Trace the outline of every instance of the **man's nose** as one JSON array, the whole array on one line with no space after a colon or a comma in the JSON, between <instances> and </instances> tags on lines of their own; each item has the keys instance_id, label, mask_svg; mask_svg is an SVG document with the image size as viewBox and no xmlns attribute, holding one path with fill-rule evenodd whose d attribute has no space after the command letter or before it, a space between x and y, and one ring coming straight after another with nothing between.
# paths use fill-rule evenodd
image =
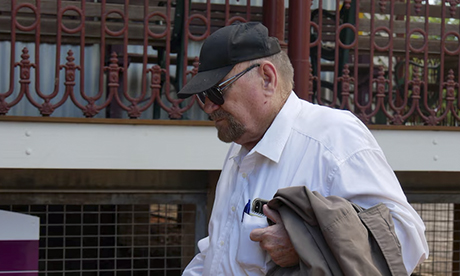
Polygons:
<instances>
[{"instance_id":1,"label":"man's nose","mask_svg":"<svg viewBox=\"0 0 460 276\"><path fill-rule=\"evenodd\" d=\"M203 110L208 114L210 114L216 110L221 106L214 103L207 97L206 96Z\"/></svg>"}]
</instances>

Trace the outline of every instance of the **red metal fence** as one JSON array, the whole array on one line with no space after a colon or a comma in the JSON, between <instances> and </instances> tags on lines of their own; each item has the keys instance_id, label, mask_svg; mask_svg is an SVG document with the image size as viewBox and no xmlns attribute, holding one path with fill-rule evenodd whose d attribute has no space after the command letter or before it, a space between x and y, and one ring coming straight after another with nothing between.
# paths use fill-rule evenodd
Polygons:
<instances>
[{"instance_id":1,"label":"red metal fence","mask_svg":"<svg viewBox=\"0 0 460 276\"><path fill-rule=\"evenodd\" d=\"M307 24L295 24L303 12L284 12L284 0L257 1L199 1L114 0L86 1L22 0L7 0L0 2L0 50L9 54L0 57L0 65L7 69L0 76L0 115L28 115L32 109L36 116L63 116L77 117L201 119L207 118L195 99L178 100L175 93L197 70L200 43L211 33L218 28L236 21L264 21L272 33L288 44L289 54L296 62L296 53L309 53L311 70L297 70L296 79L304 79L305 83L297 82L296 92L311 101L336 108L349 109L368 124L444 125L458 126L460 119L459 67L460 63L460 13L458 0L421 1L349 0L331 2L319 0L305 7ZM53 56L43 54L43 48L53 46ZM308 34L303 40L296 37L307 30ZM305 3L289 0L291 6ZM88 46L98 50L88 55ZM62 115L58 111L63 109L73 110ZM98 66L94 68L95 58ZM26 101L26 107L20 107Z\"/></svg>"}]
</instances>

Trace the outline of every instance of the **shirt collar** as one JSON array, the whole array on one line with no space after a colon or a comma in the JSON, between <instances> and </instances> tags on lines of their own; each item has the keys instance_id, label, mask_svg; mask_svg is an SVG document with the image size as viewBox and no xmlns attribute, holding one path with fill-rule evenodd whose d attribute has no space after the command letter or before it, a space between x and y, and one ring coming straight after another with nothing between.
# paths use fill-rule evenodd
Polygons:
<instances>
[{"instance_id":1,"label":"shirt collar","mask_svg":"<svg viewBox=\"0 0 460 276\"><path fill-rule=\"evenodd\" d=\"M278 163L281 157L282 152L290 135L291 130L295 120L301 109L300 101L296 94L292 91L290 95L280 111L275 118L263 137L252 150L248 154L247 150L240 145L234 143L232 151L229 155L229 159L233 159L239 165L245 156L257 152L275 162Z\"/></svg>"},{"instance_id":2,"label":"shirt collar","mask_svg":"<svg viewBox=\"0 0 460 276\"><path fill-rule=\"evenodd\" d=\"M247 149L238 144L237 144L233 142L233 145L231 154L229 155L229 159L233 159L240 168L242 160L248 153Z\"/></svg>"},{"instance_id":3,"label":"shirt collar","mask_svg":"<svg viewBox=\"0 0 460 276\"><path fill-rule=\"evenodd\" d=\"M296 94L292 91L289 97L261 140L252 150L262 155L277 163L279 162L281 155L291 133L291 130L296 118L301 110L301 105L299 99Z\"/></svg>"}]
</instances>

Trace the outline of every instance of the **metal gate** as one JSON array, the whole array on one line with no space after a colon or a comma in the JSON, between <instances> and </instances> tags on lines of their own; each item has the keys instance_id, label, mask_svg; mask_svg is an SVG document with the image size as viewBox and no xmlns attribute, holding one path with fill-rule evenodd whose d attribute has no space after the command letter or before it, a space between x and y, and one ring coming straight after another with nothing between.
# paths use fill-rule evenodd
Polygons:
<instances>
[{"instance_id":1,"label":"metal gate","mask_svg":"<svg viewBox=\"0 0 460 276\"><path fill-rule=\"evenodd\" d=\"M430 251L429 258L415 269L413 276L460 276L460 205L455 203L455 200L450 199L448 200L437 198L432 195L428 195L432 200L417 201L422 203L412 203L412 205L422 218L426 227L425 235L427 240Z\"/></svg>"},{"instance_id":2,"label":"metal gate","mask_svg":"<svg viewBox=\"0 0 460 276\"><path fill-rule=\"evenodd\" d=\"M0 193L0 209L34 215L40 217L39 275L136 275L172 276L179 275L196 253L196 242L206 235L206 195L204 191L182 194L143 191L139 193L130 191L111 193L96 192L74 193L67 191L41 193ZM425 222L426 228L425 234L430 248L430 257L414 271L413 275L421 276L430 275L437 276L460 275L460 205L455 203L457 199L423 198L409 196L413 206Z\"/></svg>"},{"instance_id":3,"label":"metal gate","mask_svg":"<svg viewBox=\"0 0 460 276\"><path fill-rule=\"evenodd\" d=\"M0 209L39 216L40 222L39 275L164 275L172 276L179 275L195 254L197 240L205 236L206 223L205 208L207 195L196 193L192 194L148 193L120 193L107 194L101 193L74 194L70 193L60 193L0 195L2 204L9 201L9 205L0 205Z\"/></svg>"}]
</instances>

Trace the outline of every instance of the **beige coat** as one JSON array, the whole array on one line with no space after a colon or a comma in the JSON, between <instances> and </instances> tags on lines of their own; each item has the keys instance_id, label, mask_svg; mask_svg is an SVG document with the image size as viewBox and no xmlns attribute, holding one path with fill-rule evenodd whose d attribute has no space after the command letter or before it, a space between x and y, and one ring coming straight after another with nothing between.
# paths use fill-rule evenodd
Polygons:
<instances>
[{"instance_id":1,"label":"beige coat","mask_svg":"<svg viewBox=\"0 0 460 276\"><path fill-rule=\"evenodd\" d=\"M276 276L315 275L313 276L332 275L366 276L387 275L398 276L407 274L402 258L400 244L394 230L394 225L388 208L382 203L365 210L343 198L335 196L324 197L316 192L312 192L304 186L281 188L268 204L272 208L278 210L292 242L301 260L298 266L283 268L276 266L267 273L267 275Z\"/></svg>"}]
</instances>

